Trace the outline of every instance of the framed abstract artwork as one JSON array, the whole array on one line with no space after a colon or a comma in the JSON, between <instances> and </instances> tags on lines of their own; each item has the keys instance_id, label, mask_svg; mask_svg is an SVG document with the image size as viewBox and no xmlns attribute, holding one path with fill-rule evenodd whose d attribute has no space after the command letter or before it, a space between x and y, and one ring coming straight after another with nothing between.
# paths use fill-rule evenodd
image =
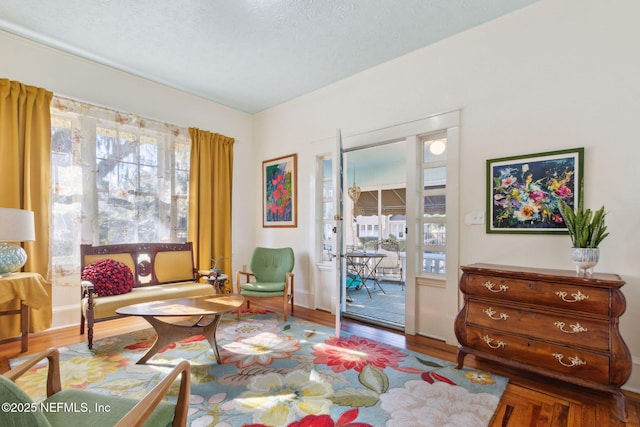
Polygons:
<instances>
[{"instance_id":1,"label":"framed abstract artwork","mask_svg":"<svg viewBox=\"0 0 640 427\"><path fill-rule=\"evenodd\" d=\"M575 209L582 195L584 152L584 148L571 149L487 160L487 184L486 229L487 233L566 233L567 229L559 210L559 203L563 201Z\"/></svg>"},{"instance_id":2,"label":"framed abstract artwork","mask_svg":"<svg viewBox=\"0 0 640 427\"><path fill-rule=\"evenodd\" d=\"M263 161L263 227L297 227L297 154L292 154L281 157Z\"/></svg>"}]
</instances>

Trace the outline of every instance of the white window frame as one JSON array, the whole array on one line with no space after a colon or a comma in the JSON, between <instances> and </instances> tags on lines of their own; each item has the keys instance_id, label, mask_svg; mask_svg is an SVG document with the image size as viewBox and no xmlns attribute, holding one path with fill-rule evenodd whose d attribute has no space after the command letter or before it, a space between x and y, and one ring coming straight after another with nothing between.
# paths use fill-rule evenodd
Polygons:
<instances>
[{"instance_id":1,"label":"white window frame","mask_svg":"<svg viewBox=\"0 0 640 427\"><path fill-rule=\"evenodd\" d=\"M330 161L332 170L333 171L333 159L331 154L316 156L317 166L317 177L318 186L316 194L319 194L318 212L316 218L320 219L318 226L318 235L321 236L317 249L317 258L320 264L327 265L333 263L332 254L336 253L335 232L332 236L332 239L324 239L324 233L325 227L334 228L334 212L325 215L324 207L329 204L333 209L334 197L333 193L329 194L325 194L324 190L329 183L329 188L333 189L333 173L331 173L326 177L324 173L324 161ZM330 249L325 249L329 247L330 245Z\"/></svg>"},{"instance_id":2,"label":"white window frame","mask_svg":"<svg viewBox=\"0 0 640 427\"><path fill-rule=\"evenodd\" d=\"M418 218L419 229L422 236L418 239L420 247L419 251L424 262L424 252L444 252L444 265L446 269L448 255L445 240L445 245L426 245L424 241L424 230L426 224L445 224L445 234L448 227L447 226L447 215L450 211L447 207L448 200L447 193L448 184L446 176L444 182L444 188L424 188L425 175L428 170L442 168L448 169L448 148L449 144L446 135L446 131L440 131L418 137L418 141L421 148L421 157L422 161L421 166L421 200L422 204L420 208L421 215ZM426 141L427 142L442 139L446 139L447 155L444 160L438 161L425 161L424 149ZM429 196L445 196L445 215L441 217L427 217L424 213L424 199ZM439 280L444 280L447 271L441 273L435 272L426 272L419 262L419 267L418 276Z\"/></svg>"}]
</instances>

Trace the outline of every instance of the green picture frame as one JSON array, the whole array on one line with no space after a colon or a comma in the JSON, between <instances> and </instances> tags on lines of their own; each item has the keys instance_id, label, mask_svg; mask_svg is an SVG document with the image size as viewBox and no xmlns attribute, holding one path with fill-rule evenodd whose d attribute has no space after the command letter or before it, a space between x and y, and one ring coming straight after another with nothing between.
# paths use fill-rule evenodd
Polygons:
<instances>
[{"instance_id":1,"label":"green picture frame","mask_svg":"<svg viewBox=\"0 0 640 427\"><path fill-rule=\"evenodd\" d=\"M486 160L487 178L486 226L486 233L527 233L544 234L567 233L567 229L558 209L559 201L564 201L575 209L583 192L584 164L584 147L492 159Z\"/></svg>"}]
</instances>

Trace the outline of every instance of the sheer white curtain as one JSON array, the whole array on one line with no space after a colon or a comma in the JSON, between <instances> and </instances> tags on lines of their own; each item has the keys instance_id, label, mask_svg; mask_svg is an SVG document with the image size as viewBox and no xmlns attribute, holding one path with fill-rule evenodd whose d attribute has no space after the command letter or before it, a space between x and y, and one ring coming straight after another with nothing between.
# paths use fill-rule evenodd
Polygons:
<instances>
[{"instance_id":1,"label":"sheer white curtain","mask_svg":"<svg viewBox=\"0 0 640 427\"><path fill-rule=\"evenodd\" d=\"M77 286L80 266L79 247L81 243L104 244L150 242L186 242L188 210L188 187L190 140L188 129L60 97L54 97L51 105L52 129L51 175L52 197L51 259L54 283L64 286Z\"/></svg>"}]
</instances>

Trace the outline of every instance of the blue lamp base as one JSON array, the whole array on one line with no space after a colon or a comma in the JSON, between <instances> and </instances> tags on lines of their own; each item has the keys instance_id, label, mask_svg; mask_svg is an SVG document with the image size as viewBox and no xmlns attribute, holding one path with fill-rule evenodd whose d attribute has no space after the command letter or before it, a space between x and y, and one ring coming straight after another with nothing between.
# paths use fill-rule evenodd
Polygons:
<instances>
[{"instance_id":1,"label":"blue lamp base","mask_svg":"<svg viewBox=\"0 0 640 427\"><path fill-rule=\"evenodd\" d=\"M20 246L8 243L0 243L0 275L11 273L21 269L26 262L27 258L27 255L24 249Z\"/></svg>"}]
</instances>

